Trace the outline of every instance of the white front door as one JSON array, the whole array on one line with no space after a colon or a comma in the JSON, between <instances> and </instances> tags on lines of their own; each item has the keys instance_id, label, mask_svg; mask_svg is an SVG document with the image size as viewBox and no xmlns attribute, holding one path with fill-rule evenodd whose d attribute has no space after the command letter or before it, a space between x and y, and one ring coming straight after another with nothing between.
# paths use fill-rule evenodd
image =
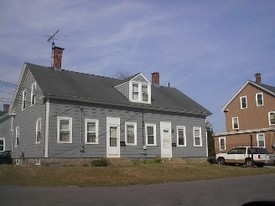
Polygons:
<instances>
[{"instance_id":1,"label":"white front door","mask_svg":"<svg viewBox=\"0 0 275 206\"><path fill-rule=\"evenodd\" d=\"M107 117L106 132L107 136L106 134L107 142L106 140L107 148L107 157L120 157L120 118L111 117Z\"/></svg>"},{"instance_id":2,"label":"white front door","mask_svg":"<svg viewBox=\"0 0 275 206\"><path fill-rule=\"evenodd\" d=\"M171 122L160 122L160 126L161 144L161 157L168 158L172 158L172 146L171 129Z\"/></svg>"}]
</instances>

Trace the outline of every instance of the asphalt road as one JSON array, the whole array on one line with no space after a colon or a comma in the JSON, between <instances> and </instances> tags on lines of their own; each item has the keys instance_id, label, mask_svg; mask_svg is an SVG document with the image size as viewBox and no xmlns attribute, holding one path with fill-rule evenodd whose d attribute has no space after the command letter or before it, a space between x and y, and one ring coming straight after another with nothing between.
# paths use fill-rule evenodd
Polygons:
<instances>
[{"instance_id":1,"label":"asphalt road","mask_svg":"<svg viewBox=\"0 0 275 206\"><path fill-rule=\"evenodd\" d=\"M270 200L275 201L275 174L263 175L248 177L244 177L221 179L182 183L161 184L151 185L141 185L125 187L92 187L88 188L68 187L31 187L9 186L0 186L0 206L11 206L15 205L26 206L44 206L64 205L68 206L73 205L109 205L113 206L120 205L143 206L152 205L165 206L182 205L225 206L241 205L247 202L259 200Z\"/></svg>"}]
</instances>

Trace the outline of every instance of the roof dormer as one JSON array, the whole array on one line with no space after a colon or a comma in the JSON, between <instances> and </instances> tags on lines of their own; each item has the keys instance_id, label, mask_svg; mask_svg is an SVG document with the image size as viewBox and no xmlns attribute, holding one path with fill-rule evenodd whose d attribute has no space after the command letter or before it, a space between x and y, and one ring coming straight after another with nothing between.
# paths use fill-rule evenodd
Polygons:
<instances>
[{"instance_id":1,"label":"roof dormer","mask_svg":"<svg viewBox=\"0 0 275 206\"><path fill-rule=\"evenodd\" d=\"M151 84L142 73L138 73L140 74L133 75L132 77L128 78L126 82L123 83L116 86L114 87L119 91L123 94L123 95L127 97L129 101L137 103L140 103L151 104Z\"/></svg>"}]
</instances>

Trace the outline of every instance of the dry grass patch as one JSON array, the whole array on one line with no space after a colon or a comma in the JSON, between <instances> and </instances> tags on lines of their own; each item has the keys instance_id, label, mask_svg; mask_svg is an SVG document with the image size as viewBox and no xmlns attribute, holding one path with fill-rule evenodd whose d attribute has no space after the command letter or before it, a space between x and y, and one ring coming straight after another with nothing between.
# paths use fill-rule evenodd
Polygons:
<instances>
[{"instance_id":1,"label":"dry grass patch","mask_svg":"<svg viewBox=\"0 0 275 206\"><path fill-rule=\"evenodd\" d=\"M243 176L266 174L275 173L275 169L271 168L253 168L225 166L205 164L175 163L152 163L148 164L139 164L120 166L96 167L17 167L5 165L0 165L0 185L17 185L48 186L125 186L139 184L150 184L174 182L181 182L203 180L228 177Z\"/></svg>"}]
</instances>

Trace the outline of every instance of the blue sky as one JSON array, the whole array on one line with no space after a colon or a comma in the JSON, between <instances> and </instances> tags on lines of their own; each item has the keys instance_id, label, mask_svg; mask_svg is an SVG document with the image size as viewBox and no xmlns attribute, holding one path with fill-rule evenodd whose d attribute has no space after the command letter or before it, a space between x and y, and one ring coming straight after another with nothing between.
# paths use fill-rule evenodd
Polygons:
<instances>
[{"instance_id":1,"label":"blue sky","mask_svg":"<svg viewBox=\"0 0 275 206\"><path fill-rule=\"evenodd\" d=\"M210 1L198 0L171 0L167 1L155 0L124 1L120 0L71 0L0 0L0 105L11 99L14 87L10 83L17 84L24 62L28 62L47 66L51 66L51 44L47 42L48 36L60 29L55 41L56 45L64 48L62 67L68 70L114 77L120 72L130 74L141 72L151 81L151 72L160 72L160 85L167 85L169 81L171 86L175 87L202 105L213 113L208 119L212 124L215 132L221 132L225 130L224 115L221 109L246 81L255 79L254 75L259 71L262 75L262 82L274 86L275 70L275 1L270 0L214 0Z\"/></svg>"}]
</instances>

